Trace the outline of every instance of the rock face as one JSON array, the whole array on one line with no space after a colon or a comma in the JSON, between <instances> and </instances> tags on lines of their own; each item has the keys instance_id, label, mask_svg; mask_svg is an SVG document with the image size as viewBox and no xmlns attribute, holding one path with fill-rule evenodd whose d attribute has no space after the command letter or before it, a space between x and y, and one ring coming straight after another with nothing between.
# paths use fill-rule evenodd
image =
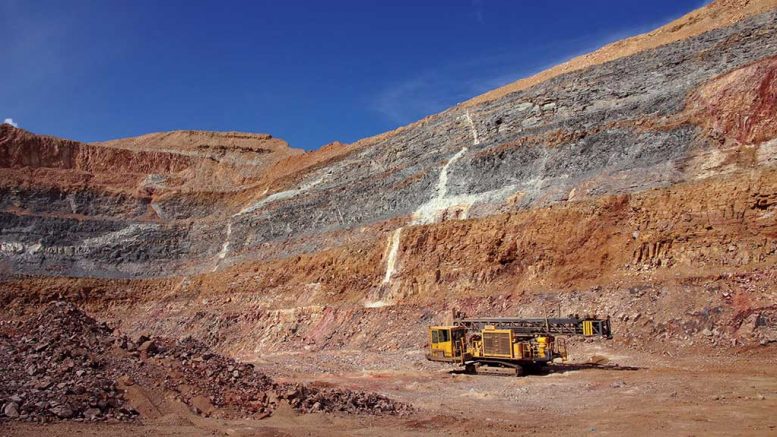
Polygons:
<instances>
[{"instance_id":1,"label":"rock face","mask_svg":"<svg viewBox=\"0 0 777 437\"><path fill-rule=\"evenodd\" d=\"M768 283L777 254L777 2L718 1L658 31L608 47L528 80L512 85L397 130L350 145L333 144L305 155L266 135L228 133L178 132L91 144L41 137L4 125L0 131L0 224L0 271L7 277L0 287L0 300L9 307L63 297L79 300L97 310L122 305L128 330L149 323L144 313L152 308L168 316L151 322L159 331L178 333L197 331L231 353L251 348L241 334L249 330L273 348L284 348L288 341L346 344L362 341L344 326L404 316L415 328L448 310L445 305L469 306L488 313L500 310L494 300L475 303L466 299L507 299L503 312L519 300L526 311L547 312L547 301L536 296L584 292L569 310L606 312L625 307L631 288L659 284L669 294L691 294L674 308L679 313L705 310L705 284L733 271L764 287L735 302L721 301L713 323L734 323L738 314L767 306L775 291ZM212 327L188 323L195 317L212 321ZM659 322L673 327L671 311ZM186 305L184 310L173 312L170 302ZM638 325L634 335L653 328Z\"/></svg>"},{"instance_id":2,"label":"rock face","mask_svg":"<svg viewBox=\"0 0 777 437\"><path fill-rule=\"evenodd\" d=\"M187 261L200 256L215 256L219 251L218 243L209 248L210 238L196 237L196 233L211 234L213 225L195 225L194 220L210 217L230 207L231 195L260 182L270 167L302 152L290 148L282 141L263 134L181 132L148 135L137 139L111 141L105 144L93 145L34 135L6 124L0 127L0 164L3 168L0 184L3 231L1 247L3 263L12 262L14 271L51 275L126 277L158 275L184 268Z\"/></svg>"}]
</instances>

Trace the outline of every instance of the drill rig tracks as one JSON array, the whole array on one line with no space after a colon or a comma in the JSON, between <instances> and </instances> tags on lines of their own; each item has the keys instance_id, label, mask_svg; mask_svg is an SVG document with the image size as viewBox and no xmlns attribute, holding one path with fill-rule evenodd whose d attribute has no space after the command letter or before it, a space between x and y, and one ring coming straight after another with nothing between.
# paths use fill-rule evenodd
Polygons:
<instances>
[{"instance_id":1,"label":"drill rig tracks","mask_svg":"<svg viewBox=\"0 0 777 437\"><path fill-rule=\"evenodd\" d=\"M463 372L467 374L484 375L515 376L524 376L524 366L517 364L499 360L485 360L466 364Z\"/></svg>"}]
</instances>

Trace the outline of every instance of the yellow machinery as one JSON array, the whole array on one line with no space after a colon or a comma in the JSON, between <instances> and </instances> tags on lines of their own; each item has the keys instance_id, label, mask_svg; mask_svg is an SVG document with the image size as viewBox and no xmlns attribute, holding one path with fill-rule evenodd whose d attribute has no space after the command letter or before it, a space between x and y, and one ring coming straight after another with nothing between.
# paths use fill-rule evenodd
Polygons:
<instances>
[{"instance_id":1,"label":"yellow machinery","mask_svg":"<svg viewBox=\"0 0 777 437\"><path fill-rule=\"evenodd\" d=\"M429 360L463 365L468 373L494 373L516 375L522 375L524 370L533 369L545 366L557 358L565 360L567 356L564 339L555 335L611 338L610 319L606 319L569 317L571 318L471 318L455 319L452 325L429 327L429 351L426 356Z\"/></svg>"}]
</instances>

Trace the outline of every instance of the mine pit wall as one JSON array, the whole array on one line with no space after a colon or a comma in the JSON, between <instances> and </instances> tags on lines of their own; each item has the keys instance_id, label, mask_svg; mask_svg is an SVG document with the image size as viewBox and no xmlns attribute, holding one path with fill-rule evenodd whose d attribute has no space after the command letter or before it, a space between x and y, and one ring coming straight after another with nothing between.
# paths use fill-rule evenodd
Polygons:
<instances>
[{"instance_id":1,"label":"mine pit wall","mask_svg":"<svg viewBox=\"0 0 777 437\"><path fill-rule=\"evenodd\" d=\"M0 188L0 210L11 210L32 215L69 216L100 216L116 219L142 219L148 216L149 210L150 198L135 196L126 193L118 192L112 193L87 187L63 190L59 187L31 187L5 186Z\"/></svg>"},{"instance_id":2,"label":"mine pit wall","mask_svg":"<svg viewBox=\"0 0 777 437\"><path fill-rule=\"evenodd\" d=\"M34 212L3 211L0 302L9 315L53 299L72 299L105 319L119 320L124 331L198 336L229 353L251 359L261 353L307 348L405 348L423 346L425 324L442 321L453 307L478 315L534 315L594 312L614 316L616 335L638 348L663 348L664 342L697 347L748 345L771 339L777 326L773 265L777 264L777 142L775 138L777 13L771 12L689 39L553 79L539 85L475 107L450 109L309 172L285 190L294 192L242 215L239 208L216 217L175 197L166 200L172 212L166 220L154 221L48 216L39 201L26 200ZM445 202L436 219L466 216L470 219L419 224L413 214L437 195L443 169L447 169L446 194L465 203ZM400 228L394 274L383 284L391 235ZM489 197L507 186L511 194ZM28 197L57 198L42 192ZM383 308L364 308L379 301ZM57 199L56 210L67 206Z\"/></svg>"},{"instance_id":3,"label":"mine pit wall","mask_svg":"<svg viewBox=\"0 0 777 437\"><path fill-rule=\"evenodd\" d=\"M222 351L252 360L264 353L325 348L388 350L423 347L426 324L443 322L453 308L475 315L525 315L592 313L614 317L616 337L627 347L661 351L685 345L710 350L777 341L777 292L773 285L777 271L777 170L758 168L632 195L609 196L477 219L405 227L401 235L395 271L389 284L383 284L387 238L365 240L308 254L263 262L246 262L211 273L164 279L130 280L47 278L14 279L0 285L0 299L6 311L17 312L54 299L75 300L104 319L121 321L120 329L133 334L148 332L202 337ZM382 308L364 308L370 296L379 296L389 303Z\"/></svg>"},{"instance_id":4,"label":"mine pit wall","mask_svg":"<svg viewBox=\"0 0 777 437\"><path fill-rule=\"evenodd\" d=\"M777 55L777 13L771 12L730 27L563 76L475 107L451 109L402 130L309 176L307 180L323 180L301 194L269 204L251 214L237 218L231 229L237 240L232 246L236 253L249 253L262 245L314 233L346 228L354 229L399 216L410 216L436 195L436 186L444 164L466 147L464 155L448 168L446 192L453 204L458 197L470 217L552 204L575 198L637 192L669 185L700 176L695 166L722 145L699 120L710 117L705 108L687 107L688 100L694 92L715 77ZM480 140L474 145L472 127Z\"/></svg>"},{"instance_id":5,"label":"mine pit wall","mask_svg":"<svg viewBox=\"0 0 777 437\"><path fill-rule=\"evenodd\" d=\"M7 274L36 274L53 277L60 276L108 278L137 278L167 276L199 271L212 262L219 250L222 236L212 231L222 223L214 212L222 212L230 203L230 193L214 192L178 191L190 172L214 173L215 164L207 159L170 152L140 151L106 147L32 134L3 124L0 133L0 272ZM230 168L215 173L229 178ZM186 213L181 212L181 202L186 202ZM204 217L212 218L210 222L195 221Z\"/></svg>"},{"instance_id":6,"label":"mine pit wall","mask_svg":"<svg viewBox=\"0 0 777 437\"><path fill-rule=\"evenodd\" d=\"M404 302L491 294L513 289L548 290L595 286L619 281L632 282L667 277L690 277L773 264L777 259L777 169L770 167L742 170L734 173L630 195L607 196L475 219L404 227L400 234L394 273L388 285L383 283L392 232L365 229L364 233L375 237L342 242L312 253L264 261L245 261L216 272L194 277L203 293L213 295L252 292L262 296L268 306L283 307L364 303L370 294L381 294L389 300ZM317 289L312 295L302 290Z\"/></svg>"},{"instance_id":7,"label":"mine pit wall","mask_svg":"<svg viewBox=\"0 0 777 437\"><path fill-rule=\"evenodd\" d=\"M139 278L173 276L200 271L205 263L214 263L221 244L220 235L212 233L212 227L199 222L186 222L169 224L97 218L42 216L0 212L0 219L3 223L2 235L11 240L0 243L0 264L8 272L43 271L45 276L59 276L113 278ZM191 254L199 254L202 258L193 258Z\"/></svg>"},{"instance_id":8,"label":"mine pit wall","mask_svg":"<svg viewBox=\"0 0 777 437\"><path fill-rule=\"evenodd\" d=\"M698 36L554 78L537 85L476 106L454 108L393 133L305 173L289 187L275 187L267 196L291 192L252 210L251 204L207 203L208 196L186 191L156 199L130 199L117 209L131 214L148 201L147 216L127 224L127 232L146 217L163 222L178 222L150 233L148 239L166 247L156 249L127 242L134 251L114 260L138 263L130 269L110 260L93 263L94 272L74 266L67 250L59 261L56 249L43 258L29 253L22 263L6 258L19 273L38 275L64 274L109 277L151 277L178 273L171 267L186 264L187 271L210 272L215 262L227 266L233 262L296 256L322 249L314 240L337 231L357 232L403 216L407 225L439 195L442 169L446 169L445 197L431 204L431 220L439 220L442 216L474 218L602 196L636 193L751 166L746 155L751 150L756 166L764 162L760 140L773 137L768 92L760 97L765 107L730 98L753 91L727 87L726 83L773 86L773 59L777 52L777 12L770 12ZM37 155L27 157L14 147L7 148L2 162L7 166L48 165L107 172L135 172L146 177L177 170L193 157L179 154L180 162L162 152L136 151L66 143L55 147L43 142ZM216 167L202 172L201 163L192 163L178 174L203 182L226 175ZM32 246L40 243L38 233L24 234L0 235L5 243ZM82 225L75 219L70 224L52 223L63 234L81 235ZM112 224L99 229L92 226L93 238L117 232ZM47 242L54 246L72 246L74 251L85 250L77 243ZM81 207L84 213L105 211L105 206ZM115 255L110 246L124 244L119 240L108 242L104 254ZM744 131L736 120L745 112L749 118ZM728 83L726 77L741 71L750 73ZM740 102L733 108L716 105L720 101ZM285 242L302 240L310 242L290 248ZM223 263L216 259L228 241ZM153 179L139 185L155 190ZM30 205L44 201L27 198L23 203ZM259 187L254 203L263 201ZM162 185L176 182L170 177ZM112 157L92 158L113 153ZM717 80L724 83L710 87Z\"/></svg>"},{"instance_id":9,"label":"mine pit wall","mask_svg":"<svg viewBox=\"0 0 777 437\"><path fill-rule=\"evenodd\" d=\"M67 140L32 135L6 125L2 125L0 135L2 142L0 149L0 168L50 168L69 169L93 173L102 173L107 172L137 174L142 173L152 173L167 174L177 172L191 165L190 158L181 155L161 152L138 152L120 149L110 149Z\"/></svg>"},{"instance_id":10,"label":"mine pit wall","mask_svg":"<svg viewBox=\"0 0 777 437\"><path fill-rule=\"evenodd\" d=\"M679 357L688 354L724 355L732 353L732 348L751 348L777 341L777 295L772 284L777 278L777 269L768 267L747 272L622 284L558 291L519 291L490 295L417 301L379 308L365 308L359 305L312 305L275 309L266 307L256 293L204 296L172 282L163 284L173 291L161 295L161 280L110 283L87 280L38 283L34 292L41 303L56 298L76 301L93 314L118 325L121 331L136 336L142 334L183 336L190 335L205 341L220 351L247 361L260 360L268 354L301 351L422 351L427 341L426 327L447 322L453 308L472 316L513 315L522 316L583 314L611 315L613 322L615 349L648 351ZM5 307L4 318L34 309L29 305ZM5 296L8 283L0 284L0 292ZM583 353L573 348L573 354Z\"/></svg>"}]
</instances>

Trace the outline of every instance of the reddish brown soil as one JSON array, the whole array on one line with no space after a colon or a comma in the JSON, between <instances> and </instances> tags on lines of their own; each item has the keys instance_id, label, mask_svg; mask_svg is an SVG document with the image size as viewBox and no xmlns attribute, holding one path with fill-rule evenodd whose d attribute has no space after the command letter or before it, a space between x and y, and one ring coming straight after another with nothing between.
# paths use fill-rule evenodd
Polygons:
<instances>
[{"instance_id":1,"label":"reddish brown soil","mask_svg":"<svg viewBox=\"0 0 777 437\"><path fill-rule=\"evenodd\" d=\"M360 353L356 351L343 351L333 354L312 354L269 356L259 366L272 363L274 370L290 379L312 381L320 385L334 384L355 389L380 391L414 405L419 413L406 417L381 417L316 414L300 415L290 410L282 410L262 421L203 418L186 411L169 412L159 418L132 425L62 423L45 426L17 423L6 426L6 435L37 435L42 432L89 435L121 434L128 435L158 434L171 435L318 435L328 436L354 435L470 435L485 436L548 433L555 435L585 434L610 435L771 435L777 432L777 419L772 413L777 406L777 375L774 364L777 351L772 347L723 357L673 359L651 354L625 352L619 347L593 343L578 348L575 359L583 364L593 359L606 364L599 367L571 366L556 373L518 378L450 374L444 366L421 365L420 353L406 354Z\"/></svg>"},{"instance_id":2,"label":"reddish brown soil","mask_svg":"<svg viewBox=\"0 0 777 437\"><path fill-rule=\"evenodd\" d=\"M691 111L699 111L698 119L710 130L711 134L733 139L740 144L758 144L777 136L777 57L772 57L722 76L707 84L689 99Z\"/></svg>"}]
</instances>

